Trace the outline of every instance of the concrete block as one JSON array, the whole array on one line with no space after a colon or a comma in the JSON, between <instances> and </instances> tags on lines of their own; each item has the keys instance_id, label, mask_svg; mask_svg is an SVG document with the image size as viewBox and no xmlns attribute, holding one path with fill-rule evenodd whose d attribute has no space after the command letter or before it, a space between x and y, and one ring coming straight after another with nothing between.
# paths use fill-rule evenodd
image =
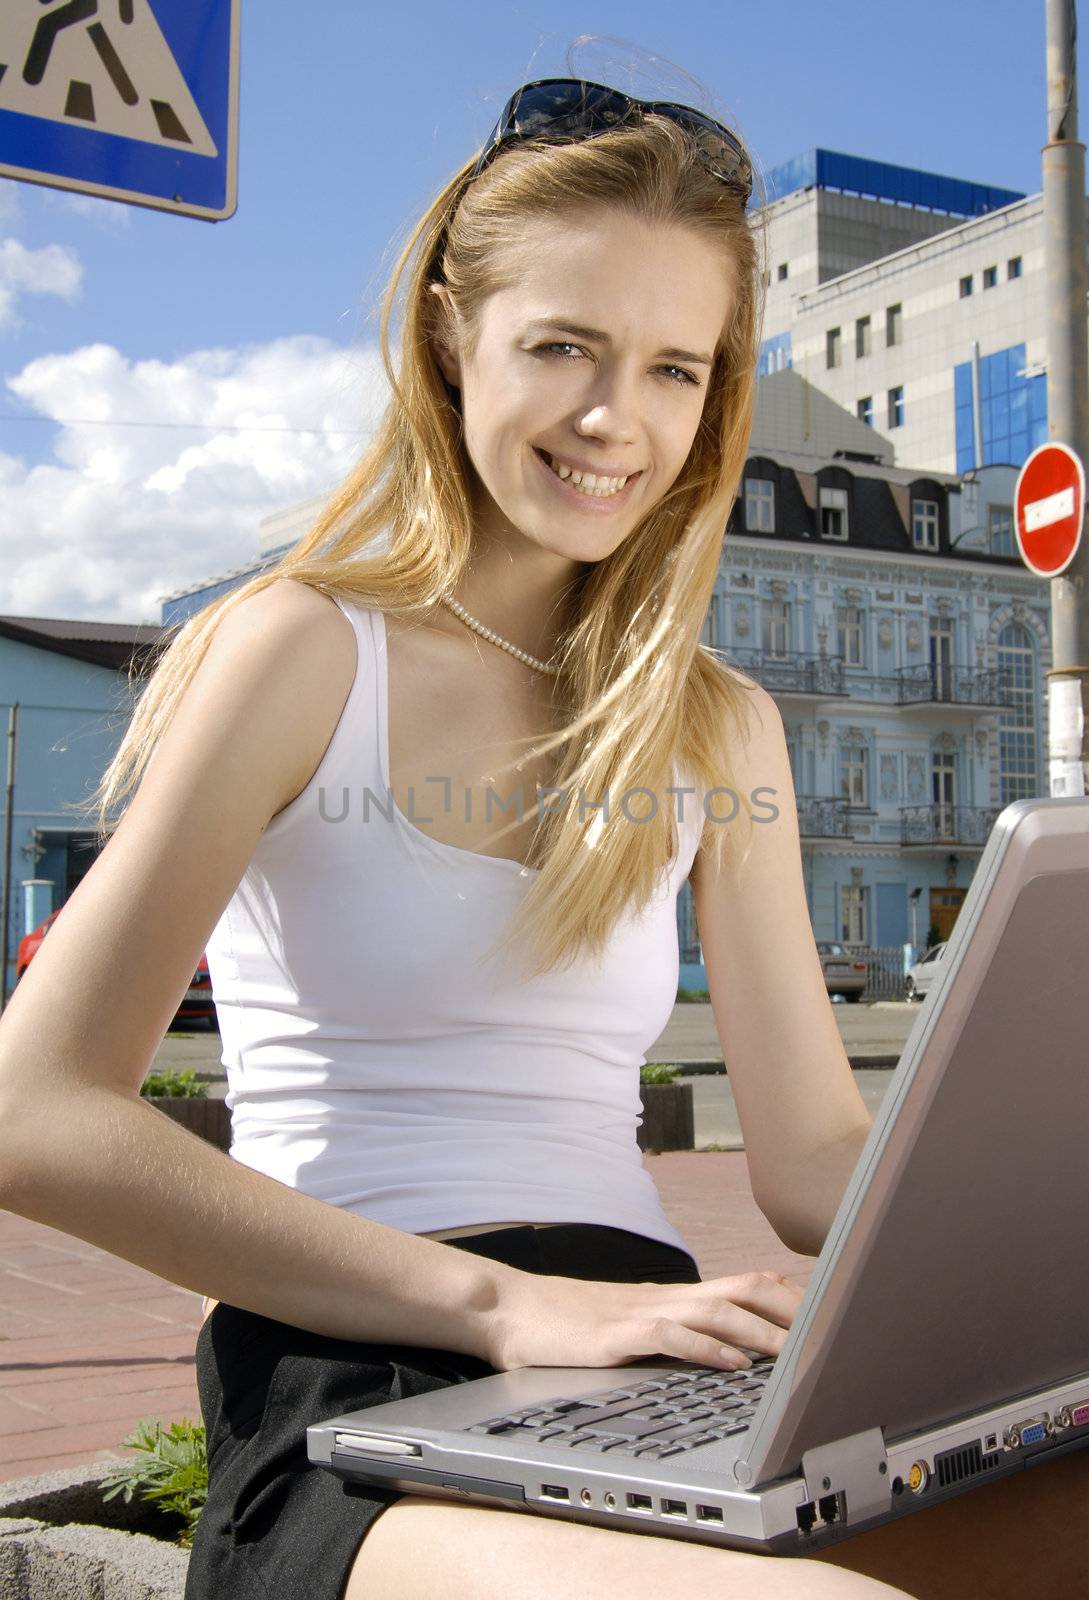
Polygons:
<instances>
[{"instance_id":1,"label":"concrete block","mask_svg":"<svg viewBox=\"0 0 1089 1600\"><path fill-rule=\"evenodd\" d=\"M102 1501L100 1485L114 1464L98 1462L0 1484L0 1594L7 1600L183 1600L188 1553L174 1543L138 1530L166 1522L154 1508L136 1498L127 1506L121 1497Z\"/></svg>"}]
</instances>

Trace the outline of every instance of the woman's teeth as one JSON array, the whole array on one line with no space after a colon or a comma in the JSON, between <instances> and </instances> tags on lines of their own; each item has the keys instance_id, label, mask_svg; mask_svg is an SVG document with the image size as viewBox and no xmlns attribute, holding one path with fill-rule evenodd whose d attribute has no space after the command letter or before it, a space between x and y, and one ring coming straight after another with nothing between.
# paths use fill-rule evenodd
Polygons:
<instances>
[{"instance_id":1,"label":"woman's teeth","mask_svg":"<svg viewBox=\"0 0 1089 1600\"><path fill-rule=\"evenodd\" d=\"M597 477L593 474L583 474L551 459L546 456L542 456L546 463L561 479L570 483L584 493L598 497L605 497L619 492L628 481L628 477L616 478Z\"/></svg>"}]
</instances>

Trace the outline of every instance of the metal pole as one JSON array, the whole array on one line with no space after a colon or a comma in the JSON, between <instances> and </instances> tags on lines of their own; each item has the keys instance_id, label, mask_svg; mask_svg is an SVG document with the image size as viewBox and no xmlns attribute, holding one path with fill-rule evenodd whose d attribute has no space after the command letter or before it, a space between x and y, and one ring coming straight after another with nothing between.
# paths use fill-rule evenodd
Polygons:
<instances>
[{"instance_id":1,"label":"metal pole","mask_svg":"<svg viewBox=\"0 0 1089 1600\"><path fill-rule=\"evenodd\" d=\"M1084 463L1089 462L1089 358L1087 238L1085 178L1085 145L1078 140L1076 58L1076 0L1045 0L1047 29L1048 141L1043 150L1043 203L1047 316L1047 390L1050 439L1070 445ZM1088 791L1085 705L1089 675L1089 555L1084 526L1079 547L1066 571L1050 581L1053 661L1048 677L1049 792L1052 796L1083 795Z\"/></svg>"},{"instance_id":2,"label":"metal pole","mask_svg":"<svg viewBox=\"0 0 1089 1600\"><path fill-rule=\"evenodd\" d=\"M3 874L2 903L0 907L0 1014L5 1009L8 997L7 978L10 917L12 831L14 799L18 702L9 707L7 746L6 798L3 839Z\"/></svg>"}]
</instances>

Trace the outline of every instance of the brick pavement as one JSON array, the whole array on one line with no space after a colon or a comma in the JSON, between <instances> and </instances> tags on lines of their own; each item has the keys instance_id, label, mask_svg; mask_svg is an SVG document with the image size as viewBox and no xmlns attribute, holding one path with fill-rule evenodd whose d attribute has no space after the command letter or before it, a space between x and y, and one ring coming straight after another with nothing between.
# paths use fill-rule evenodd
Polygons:
<instances>
[{"instance_id":1,"label":"brick pavement","mask_svg":"<svg viewBox=\"0 0 1089 1600\"><path fill-rule=\"evenodd\" d=\"M122 1459L130 1454L119 1443L141 1417L200 1419L194 1376L194 1342L201 1318L201 1298L80 1240L0 1209L0 1481L102 1459ZM705 1279L757 1267L783 1272L801 1284L812 1267L812 1258L795 1255L782 1245L752 1200L743 1152L683 1152L644 1157L671 1220L689 1244Z\"/></svg>"}]
</instances>

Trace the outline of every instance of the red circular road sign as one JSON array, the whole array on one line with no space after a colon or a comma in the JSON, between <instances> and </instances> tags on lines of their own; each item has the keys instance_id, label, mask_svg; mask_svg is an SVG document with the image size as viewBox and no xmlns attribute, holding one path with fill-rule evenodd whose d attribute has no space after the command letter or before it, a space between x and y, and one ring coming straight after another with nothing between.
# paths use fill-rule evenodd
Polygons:
<instances>
[{"instance_id":1,"label":"red circular road sign","mask_svg":"<svg viewBox=\"0 0 1089 1600\"><path fill-rule=\"evenodd\" d=\"M1085 499L1085 475L1081 459L1066 445L1052 442L1040 446L1029 455L1018 476L1015 494L1015 526L1018 545L1025 564L1038 575L1051 578L1063 572L1073 559L1081 537Z\"/></svg>"}]
</instances>

